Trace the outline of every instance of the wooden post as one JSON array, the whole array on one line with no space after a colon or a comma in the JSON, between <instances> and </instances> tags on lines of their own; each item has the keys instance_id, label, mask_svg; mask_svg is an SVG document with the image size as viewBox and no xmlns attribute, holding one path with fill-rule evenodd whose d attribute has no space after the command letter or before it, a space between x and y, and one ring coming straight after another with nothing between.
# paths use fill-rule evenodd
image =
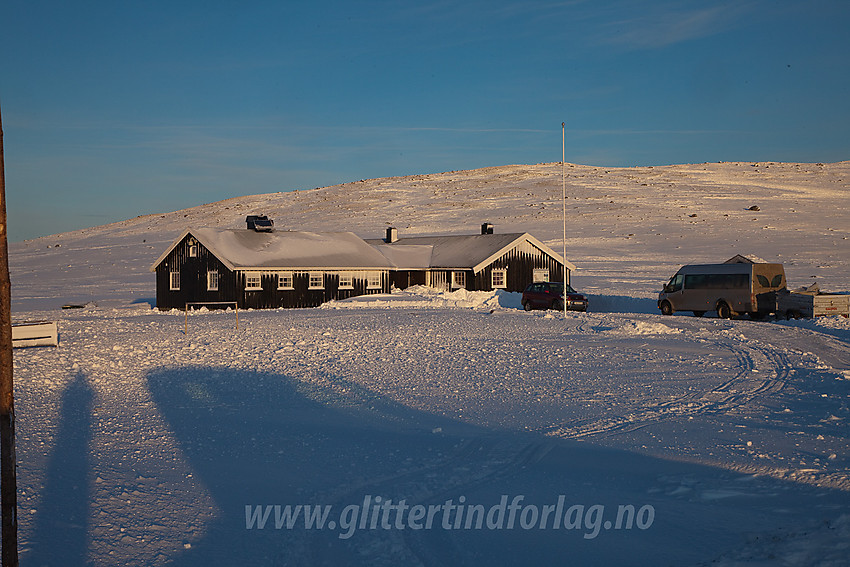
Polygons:
<instances>
[{"instance_id":1,"label":"wooden post","mask_svg":"<svg viewBox=\"0 0 850 567\"><path fill-rule=\"evenodd\" d=\"M11 286L8 263L7 217L6 210L2 118L0 114L0 504L2 548L2 567L18 567L16 469L14 413L12 340L11 319Z\"/></svg>"}]
</instances>

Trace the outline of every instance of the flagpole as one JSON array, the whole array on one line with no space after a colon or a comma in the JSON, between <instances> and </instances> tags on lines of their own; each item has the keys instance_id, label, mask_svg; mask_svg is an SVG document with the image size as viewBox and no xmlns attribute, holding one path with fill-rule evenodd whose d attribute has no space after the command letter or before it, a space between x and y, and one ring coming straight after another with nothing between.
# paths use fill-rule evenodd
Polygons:
<instances>
[{"instance_id":1,"label":"flagpole","mask_svg":"<svg viewBox=\"0 0 850 567\"><path fill-rule=\"evenodd\" d=\"M563 214L563 257L564 263L563 267L564 287L564 298L562 302L563 304L564 316L566 317L567 310L566 303L566 295L568 282L566 260L566 188L565 165L565 122L562 122L562 192Z\"/></svg>"}]
</instances>

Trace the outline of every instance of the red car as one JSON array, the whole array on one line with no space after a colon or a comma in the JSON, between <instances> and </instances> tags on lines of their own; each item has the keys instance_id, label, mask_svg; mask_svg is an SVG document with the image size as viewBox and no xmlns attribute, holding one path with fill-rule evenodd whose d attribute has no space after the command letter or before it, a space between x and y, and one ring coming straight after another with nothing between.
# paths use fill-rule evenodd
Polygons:
<instances>
[{"instance_id":1,"label":"red car","mask_svg":"<svg viewBox=\"0 0 850 567\"><path fill-rule=\"evenodd\" d=\"M587 312L588 302L587 297L577 292L570 286L566 285L566 295L564 291L564 282L536 282L529 285L522 294L522 306L527 311L534 309L547 309L564 310L564 301L568 310Z\"/></svg>"}]
</instances>

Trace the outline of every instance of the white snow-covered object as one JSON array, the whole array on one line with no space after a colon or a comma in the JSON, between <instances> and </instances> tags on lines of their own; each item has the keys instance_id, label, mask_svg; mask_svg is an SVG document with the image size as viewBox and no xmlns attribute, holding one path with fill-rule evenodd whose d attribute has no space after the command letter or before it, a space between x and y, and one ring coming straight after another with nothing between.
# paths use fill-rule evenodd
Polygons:
<instances>
[{"instance_id":1,"label":"white snow-covered object","mask_svg":"<svg viewBox=\"0 0 850 567\"><path fill-rule=\"evenodd\" d=\"M12 325L12 336L13 348L41 346L58 346L58 326L56 321L38 321L34 322L19 323Z\"/></svg>"}]
</instances>

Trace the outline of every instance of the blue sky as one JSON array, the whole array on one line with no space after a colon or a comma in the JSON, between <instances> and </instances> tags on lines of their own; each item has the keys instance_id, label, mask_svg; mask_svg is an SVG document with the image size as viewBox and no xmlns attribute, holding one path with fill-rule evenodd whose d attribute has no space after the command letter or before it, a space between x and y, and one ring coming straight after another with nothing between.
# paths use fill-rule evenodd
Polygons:
<instances>
[{"instance_id":1,"label":"blue sky","mask_svg":"<svg viewBox=\"0 0 850 567\"><path fill-rule=\"evenodd\" d=\"M284 1L220 2L216 1L74 2L14 0L0 4L0 96L5 144L9 236L12 241L197 205L241 195L312 188L361 179L561 160L561 122L566 122L567 162L619 166L728 161L830 162L850 159L850 3L844 0L622 1Z\"/></svg>"}]
</instances>

